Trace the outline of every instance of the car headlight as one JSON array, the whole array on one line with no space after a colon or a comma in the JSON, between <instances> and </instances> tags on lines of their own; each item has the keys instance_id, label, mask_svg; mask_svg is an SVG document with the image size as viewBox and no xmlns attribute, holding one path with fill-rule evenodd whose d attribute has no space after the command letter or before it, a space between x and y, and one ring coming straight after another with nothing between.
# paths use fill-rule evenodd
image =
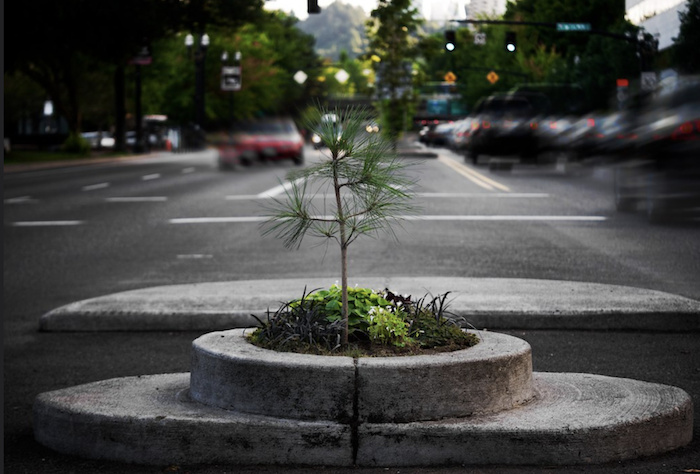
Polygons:
<instances>
[{"instance_id":1,"label":"car headlight","mask_svg":"<svg viewBox=\"0 0 700 474\"><path fill-rule=\"evenodd\" d=\"M313 134L311 139L313 143L317 144L321 142L321 139L319 135L317 134Z\"/></svg>"}]
</instances>

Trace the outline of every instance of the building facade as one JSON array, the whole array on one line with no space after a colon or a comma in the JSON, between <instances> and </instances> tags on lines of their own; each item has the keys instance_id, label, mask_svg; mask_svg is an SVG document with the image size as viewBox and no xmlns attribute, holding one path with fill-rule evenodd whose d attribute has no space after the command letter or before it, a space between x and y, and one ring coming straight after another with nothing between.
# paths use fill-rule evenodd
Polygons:
<instances>
[{"instance_id":1,"label":"building facade","mask_svg":"<svg viewBox=\"0 0 700 474\"><path fill-rule=\"evenodd\" d=\"M663 50L673 45L673 38L678 36L680 27L679 12L684 11L688 0L625 0L626 13L626 17L631 23L644 28L646 32L656 36L659 41L659 50Z\"/></svg>"}]
</instances>

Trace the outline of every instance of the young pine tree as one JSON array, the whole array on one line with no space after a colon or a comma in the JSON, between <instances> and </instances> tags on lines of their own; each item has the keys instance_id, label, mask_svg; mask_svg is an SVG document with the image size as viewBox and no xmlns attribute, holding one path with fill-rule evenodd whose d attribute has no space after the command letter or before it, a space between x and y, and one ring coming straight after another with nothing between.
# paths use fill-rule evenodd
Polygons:
<instances>
[{"instance_id":1,"label":"young pine tree","mask_svg":"<svg viewBox=\"0 0 700 474\"><path fill-rule=\"evenodd\" d=\"M348 248L360 235L375 235L380 231L386 231L395 238L392 227L402 213L411 212L409 188L416 182L406 174L407 163L398 160L392 143L380 133L368 133L365 128L372 118L366 109L353 107L343 110L326 110L318 108L306 118L306 128L317 133L324 147L324 160L289 174L290 187L285 200L275 200L268 220L264 225L264 235L271 234L284 240L286 248L298 248L306 234L336 241L340 248L343 328L342 345L348 345ZM317 192L331 189L330 197L317 200ZM313 203L323 202L322 212Z\"/></svg>"}]
</instances>

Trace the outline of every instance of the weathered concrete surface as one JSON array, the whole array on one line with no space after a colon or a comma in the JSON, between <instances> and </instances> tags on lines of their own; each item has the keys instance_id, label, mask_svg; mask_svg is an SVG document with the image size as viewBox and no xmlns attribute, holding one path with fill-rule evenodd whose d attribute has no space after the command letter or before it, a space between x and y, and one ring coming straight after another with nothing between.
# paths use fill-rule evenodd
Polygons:
<instances>
[{"instance_id":1,"label":"weathered concrete surface","mask_svg":"<svg viewBox=\"0 0 700 474\"><path fill-rule=\"evenodd\" d=\"M334 420L349 423L353 416L353 398L355 390L355 367L352 357L319 356L279 352L259 348L247 342L244 335L244 328L207 334L193 341L191 382L190 395L198 402L239 412L294 419Z\"/></svg>"},{"instance_id":2,"label":"weathered concrete surface","mask_svg":"<svg viewBox=\"0 0 700 474\"><path fill-rule=\"evenodd\" d=\"M700 331L700 301L652 290L604 284L530 279L415 277L359 278L351 278L350 284L378 289L389 288L393 291L421 297L429 292L436 295L450 291L450 310L476 328L501 329L621 329L679 331ZM281 302L300 297L305 287L311 289L328 287L336 281L331 278L306 278L302 279L254 280L163 286L123 292L76 302L56 309L40 317L40 328L45 331L137 331L218 330L253 326L258 323L250 314L264 316L267 310L276 310Z\"/></svg>"},{"instance_id":3,"label":"weathered concrete surface","mask_svg":"<svg viewBox=\"0 0 700 474\"><path fill-rule=\"evenodd\" d=\"M90 458L114 460L130 463L163 465L208 463L285 465L298 464L345 466L353 464L350 426L324 421L312 422L248 415L207 406L191 401L187 395L189 373L113 379L45 393L38 396L34 405L34 431L37 441L59 452Z\"/></svg>"},{"instance_id":4,"label":"weathered concrete surface","mask_svg":"<svg viewBox=\"0 0 700 474\"><path fill-rule=\"evenodd\" d=\"M381 423L433 420L510 410L531 400L533 396L531 347L525 341L508 335L481 331L477 333L481 341L475 346L461 351L423 356L400 357L362 358L357 360L358 386L358 410L360 422Z\"/></svg>"},{"instance_id":5,"label":"weathered concrete surface","mask_svg":"<svg viewBox=\"0 0 700 474\"><path fill-rule=\"evenodd\" d=\"M586 374L534 373L537 400L514 410L485 416L430 422L398 424L366 424L360 426L357 464L363 466L416 466L478 464L561 465L600 463L630 459L665 452L688 444L692 440L693 407L691 397L682 390L674 387L631 380Z\"/></svg>"},{"instance_id":6,"label":"weathered concrete surface","mask_svg":"<svg viewBox=\"0 0 700 474\"><path fill-rule=\"evenodd\" d=\"M257 464L289 464L338 466L387 466L477 464L518 464L563 465L617 461L665 452L689 443L692 436L693 411L690 397L682 390L664 385L586 374L534 373L537 400L519 408L494 414L457 419L396 424L360 424L354 437L351 426L324 421L313 422L242 414L195 403L186 396L189 374L174 374L114 379L41 394L36 400L34 408L35 437L41 443L59 452L90 458L145 464L173 464L222 463L248 465ZM357 458L353 459L353 438L357 440Z\"/></svg>"},{"instance_id":7,"label":"weathered concrete surface","mask_svg":"<svg viewBox=\"0 0 700 474\"><path fill-rule=\"evenodd\" d=\"M398 422L432 420L509 410L527 402L533 397L531 348L525 341L508 335L482 331L478 333L482 342L465 350L426 356L359 358L355 363L351 357L319 356L277 352L256 347L245 340L244 328L207 334L194 341L190 394L193 399L202 403L241 412L296 419L323 419L349 423L355 418L361 422Z\"/></svg>"}]
</instances>

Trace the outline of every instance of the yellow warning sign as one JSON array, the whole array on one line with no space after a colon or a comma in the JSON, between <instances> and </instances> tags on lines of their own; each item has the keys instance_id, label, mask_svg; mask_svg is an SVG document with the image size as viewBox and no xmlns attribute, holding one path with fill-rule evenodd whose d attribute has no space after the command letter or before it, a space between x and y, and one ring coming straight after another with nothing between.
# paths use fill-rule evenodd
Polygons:
<instances>
[{"instance_id":1,"label":"yellow warning sign","mask_svg":"<svg viewBox=\"0 0 700 474\"><path fill-rule=\"evenodd\" d=\"M499 80L499 76L493 71L491 71L486 77L488 81L492 84L494 84Z\"/></svg>"},{"instance_id":2,"label":"yellow warning sign","mask_svg":"<svg viewBox=\"0 0 700 474\"><path fill-rule=\"evenodd\" d=\"M450 71L444 76L444 80L449 83L454 83L457 79L456 75L454 73Z\"/></svg>"}]
</instances>

